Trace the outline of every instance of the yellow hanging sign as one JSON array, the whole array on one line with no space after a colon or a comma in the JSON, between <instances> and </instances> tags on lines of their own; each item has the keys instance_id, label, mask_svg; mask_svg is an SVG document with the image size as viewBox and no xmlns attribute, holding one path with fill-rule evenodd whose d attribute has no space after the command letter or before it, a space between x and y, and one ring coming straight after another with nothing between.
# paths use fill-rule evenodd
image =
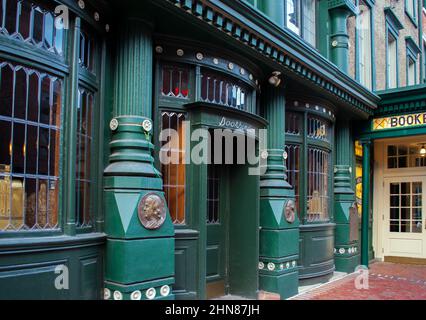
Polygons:
<instances>
[{"instance_id":1,"label":"yellow hanging sign","mask_svg":"<svg viewBox=\"0 0 426 320\"><path fill-rule=\"evenodd\" d=\"M393 129L409 127L417 126L426 125L426 111L425 113L421 113L405 115L395 116L383 118L373 119L373 131L388 129Z\"/></svg>"}]
</instances>

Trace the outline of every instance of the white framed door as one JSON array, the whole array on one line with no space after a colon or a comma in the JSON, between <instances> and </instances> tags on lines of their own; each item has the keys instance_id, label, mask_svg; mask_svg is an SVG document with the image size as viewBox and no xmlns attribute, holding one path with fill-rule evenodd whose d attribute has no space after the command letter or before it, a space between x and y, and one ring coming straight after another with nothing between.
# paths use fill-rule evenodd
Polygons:
<instances>
[{"instance_id":1,"label":"white framed door","mask_svg":"<svg viewBox=\"0 0 426 320\"><path fill-rule=\"evenodd\" d=\"M393 177L384 179L384 203L383 207L384 211L382 216L383 222L383 253L384 257L401 257L426 259L426 176L410 176L408 177Z\"/></svg>"}]
</instances>

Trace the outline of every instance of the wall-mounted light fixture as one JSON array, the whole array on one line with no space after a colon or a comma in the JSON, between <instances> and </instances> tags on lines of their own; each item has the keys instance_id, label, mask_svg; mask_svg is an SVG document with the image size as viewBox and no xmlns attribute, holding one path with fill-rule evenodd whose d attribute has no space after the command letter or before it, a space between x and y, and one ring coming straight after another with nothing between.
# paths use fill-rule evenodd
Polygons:
<instances>
[{"instance_id":1,"label":"wall-mounted light fixture","mask_svg":"<svg viewBox=\"0 0 426 320\"><path fill-rule=\"evenodd\" d=\"M281 81L280 77L282 73L278 71L274 71L269 79L269 83L275 87L278 87L281 83L282 79Z\"/></svg>"},{"instance_id":2,"label":"wall-mounted light fixture","mask_svg":"<svg viewBox=\"0 0 426 320\"><path fill-rule=\"evenodd\" d=\"M420 150L420 154L422 157L426 157L426 149L425 145L422 145L421 149Z\"/></svg>"}]
</instances>

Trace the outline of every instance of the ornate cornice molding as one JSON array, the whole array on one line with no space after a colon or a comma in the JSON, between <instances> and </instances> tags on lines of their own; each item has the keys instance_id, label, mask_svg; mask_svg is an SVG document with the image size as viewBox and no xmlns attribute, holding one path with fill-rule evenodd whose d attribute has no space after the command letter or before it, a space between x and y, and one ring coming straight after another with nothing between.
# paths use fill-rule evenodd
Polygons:
<instances>
[{"instance_id":1,"label":"ornate cornice molding","mask_svg":"<svg viewBox=\"0 0 426 320\"><path fill-rule=\"evenodd\" d=\"M242 44L260 53L265 57L280 65L284 71L291 72L333 95L339 100L349 105L359 113L360 112L365 116L372 115L380 98L373 93L363 87L347 75L342 72L333 64L308 45L299 37L284 29L280 28L263 15L241 1L215 0L165 0L161 2L171 4L176 8L205 22L213 28L217 29L237 40ZM155 1L157 6L161 1Z\"/></svg>"}]
</instances>

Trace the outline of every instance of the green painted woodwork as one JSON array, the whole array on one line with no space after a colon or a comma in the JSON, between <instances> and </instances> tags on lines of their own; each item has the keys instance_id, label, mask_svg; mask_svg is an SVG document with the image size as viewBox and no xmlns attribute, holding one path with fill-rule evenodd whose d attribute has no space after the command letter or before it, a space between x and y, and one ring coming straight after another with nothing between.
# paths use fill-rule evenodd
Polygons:
<instances>
[{"instance_id":1,"label":"green painted woodwork","mask_svg":"<svg viewBox=\"0 0 426 320\"><path fill-rule=\"evenodd\" d=\"M65 160L65 170L64 174L69 177L76 177L76 163L77 139L76 135L77 127L77 108L73 107L78 104L78 98L79 62L80 43L81 21L79 17L76 17L74 21L74 26L72 36L72 44L69 49L69 53L72 61L70 73L70 80L68 84L68 90L69 94L67 97L68 115L67 124L65 127L65 140L68 147L68 156ZM75 207L75 188L76 184L75 179L67 179L64 190L67 195L64 206L65 210L68 214L65 221L64 230L65 234L72 236L76 234Z\"/></svg>"},{"instance_id":2,"label":"green painted woodwork","mask_svg":"<svg viewBox=\"0 0 426 320\"><path fill-rule=\"evenodd\" d=\"M347 27L347 20L349 16L353 13L348 7L344 6L339 6L337 7L333 7L330 11L330 47L331 45L330 54L330 60L339 67L339 69L348 74L349 68L349 37Z\"/></svg>"},{"instance_id":3,"label":"green painted woodwork","mask_svg":"<svg viewBox=\"0 0 426 320\"><path fill-rule=\"evenodd\" d=\"M287 223L285 216L285 209L289 201L294 201L294 191L287 181L286 168L284 164L285 130L285 112L286 108L285 91L283 87L276 88L269 86L265 88L262 101L266 118L269 122L268 131L268 155L265 174L261 177L260 190L260 221L261 225L260 238L260 260L269 262L277 259L281 261L293 259L297 260L298 254L299 222L297 216L297 211L294 223ZM272 292L278 293L282 299L288 298L290 293L297 293L297 283L294 279L297 275L297 270L293 272L293 276L281 276L280 273L268 274L267 269L260 269L260 289L265 291L272 290ZM264 283L265 287L261 287Z\"/></svg>"},{"instance_id":4,"label":"green painted woodwork","mask_svg":"<svg viewBox=\"0 0 426 320\"><path fill-rule=\"evenodd\" d=\"M259 177L254 175L250 176L247 171L249 166L245 165L235 165L230 168L230 208L229 235L230 239L229 248L229 294L256 299L259 286L259 276L257 267L259 257Z\"/></svg>"},{"instance_id":5,"label":"green painted woodwork","mask_svg":"<svg viewBox=\"0 0 426 320\"><path fill-rule=\"evenodd\" d=\"M31 238L16 240L17 239L0 240L0 300L38 300L101 299L102 295L103 263L105 234L92 233L87 235ZM55 280L66 273L55 273L56 268L62 265L68 268L69 289L57 290L55 286Z\"/></svg>"},{"instance_id":6,"label":"green painted woodwork","mask_svg":"<svg viewBox=\"0 0 426 320\"><path fill-rule=\"evenodd\" d=\"M299 279L299 275L296 269L296 271L291 272L273 276L269 275L261 274L259 280L259 286L264 290L268 292L278 292L284 297L290 297L294 296L298 294Z\"/></svg>"},{"instance_id":7,"label":"green painted woodwork","mask_svg":"<svg viewBox=\"0 0 426 320\"><path fill-rule=\"evenodd\" d=\"M147 286L154 288L158 280L163 280L163 285L171 286L174 282L174 229L167 209L165 223L158 230L146 230L139 220L137 207L142 197L148 193L154 192L164 200L161 175L153 165L154 161L152 154L154 147L151 141L151 133L142 127L143 121L152 121L152 77L153 63L152 40L150 29L146 23L133 17L122 21L117 43L114 105L113 114L118 127L114 128L110 144L111 152L109 159L110 163L104 172L104 206L106 214L105 228L108 236L106 254L106 278L105 287L111 290L118 286L125 299L129 299L130 290L144 290ZM158 290L155 299L163 299ZM173 294L165 298L174 299Z\"/></svg>"},{"instance_id":8,"label":"green painted woodwork","mask_svg":"<svg viewBox=\"0 0 426 320\"><path fill-rule=\"evenodd\" d=\"M317 50L306 44L304 40L286 28L277 28L276 24L268 19L250 4L243 1L223 0L208 4L200 3L204 10L202 15L197 14L200 10L192 4L185 6L173 0L158 1L158 6L166 7L176 14L191 16L193 22L204 28L208 22L208 32L222 33L217 36L230 35L236 40L233 44L255 59L262 59L266 58L273 63L275 69L291 74L301 81L307 81L326 93L331 93L330 99L340 104L342 100L353 108L359 111L365 116L372 113L372 108L377 105L378 99L376 95L365 88L319 54ZM225 23L211 23L214 17L221 17L226 16L228 12L233 12L233 17ZM249 31L257 29L256 33ZM233 32L228 31L233 27Z\"/></svg>"},{"instance_id":9,"label":"green painted woodwork","mask_svg":"<svg viewBox=\"0 0 426 320\"><path fill-rule=\"evenodd\" d=\"M353 189L353 184L354 178L352 173L356 171L353 166L354 160L354 147L355 143L352 137L350 121L345 118L339 118L336 124L336 146L335 150L336 158L336 165L334 171L334 220L336 224L335 237L335 262L337 271L348 272L353 272L359 264L359 254L352 254L348 257L346 252L343 256L339 251L344 248L347 253L347 249L351 249L359 246L359 241L350 238L351 224L358 226L358 221L351 221L351 210L354 210L354 205L356 200L355 193Z\"/></svg>"},{"instance_id":10,"label":"green painted woodwork","mask_svg":"<svg viewBox=\"0 0 426 320\"><path fill-rule=\"evenodd\" d=\"M315 278L332 274L335 269L334 254L334 234L335 224L331 223L326 224L309 224L300 226L300 237L299 241L300 247L299 272L301 280Z\"/></svg>"},{"instance_id":11,"label":"green painted woodwork","mask_svg":"<svg viewBox=\"0 0 426 320\"><path fill-rule=\"evenodd\" d=\"M222 165L222 197L229 200L224 200L221 214L223 226L210 226L206 225L207 205L207 164L196 165L192 163L187 167L188 181L188 208L186 217L187 225L176 227L176 246L175 250L176 264L176 286L174 293L177 299L206 299L206 279L209 275L220 273L226 269L228 273L210 279L225 279L226 292L232 294L250 298L256 298L258 287L258 272L257 268L259 256L259 177L248 175L249 165ZM231 108L201 102L188 104L184 106L191 123L191 132L200 128L209 129L233 129L219 126L224 116L229 121L237 121L254 129L260 129L266 126L266 121L258 116ZM191 142L192 148L200 142ZM212 249L207 250L210 244ZM225 239L220 239L221 234Z\"/></svg>"},{"instance_id":12,"label":"green painted woodwork","mask_svg":"<svg viewBox=\"0 0 426 320\"><path fill-rule=\"evenodd\" d=\"M106 267L105 280L114 283L129 285L144 282L149 282L155 279L169 278L174 272L174 260L171 259L165 263L164 257L169 255L174 249L174 240L172 237L162 238L140 239L135 240L107 239L106 262Z\"/></svg>"},{"instance_id":13,"label":"green painted woodwork","mask_svg":"<svg viewBox=\"0 0 426 320\"><path fill-rule=\"evenodd\" d=\"M369 241L369 234L370 214L369 216L370 208L369 200L370 198L370 164L371 160L370 155L371 140L365 140L361 141L363 148L363 166L362 164L363 173L362 186L363 184L362 197L362 218L361 241L361 264L368 267L369 263L369 252L370 248Z\"/></svg>"},{"instance_id":14,"label":"green painted woodwork","mask_svg":"<svg viewBox=\"0 0 426 320\"><path fill-rule=\"evenodd\" d=\"M297 240L299 235L299 229L273 230L263 229L260 235L260 253L261 257L278 259L287 256L293 256L299 254L299 249Z\"/></svg>"}]
</instances>

